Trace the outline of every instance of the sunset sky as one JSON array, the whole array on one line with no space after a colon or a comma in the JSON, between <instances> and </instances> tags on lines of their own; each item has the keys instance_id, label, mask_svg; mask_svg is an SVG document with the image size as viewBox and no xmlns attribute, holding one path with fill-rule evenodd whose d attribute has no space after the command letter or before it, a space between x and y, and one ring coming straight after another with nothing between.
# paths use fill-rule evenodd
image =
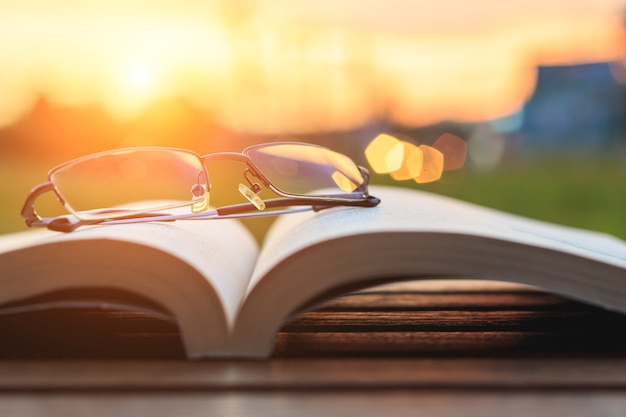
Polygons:
<instances>
[{"instance_id":1,"label":"sunset sky","mask_svg":"<svg viewBox=\"0 0 626 417\"><path fill-rule=\"evenodd\" d=\"M533 90L537 64L566 64L623 58L623 1L611 0L475 0L471 2L460 0L423 1L411 0L270 0L210 1L120 0L98 1L41 0L0 0L0 126L9 124L30 108L37 94L44 94L56 105L101 104L117 118L133 117L152 100L180 95L216 115L220 122L238 129L260 133L304 132L320 129L352 128L383 114L402 124L419 125L443 119L482 120L504 116L516 111Z\"/></svg>"}]
</instances>

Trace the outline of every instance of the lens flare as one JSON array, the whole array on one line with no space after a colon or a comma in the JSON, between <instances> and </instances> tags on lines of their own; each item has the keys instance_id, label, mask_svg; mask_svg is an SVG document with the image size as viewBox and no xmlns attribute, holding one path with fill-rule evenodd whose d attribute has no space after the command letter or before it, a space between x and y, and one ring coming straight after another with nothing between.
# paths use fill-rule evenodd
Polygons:
<instances>
[{"instance_id":1,"label":"lens flare","mask_svg":"<svg viewBox=\"0 0 626 417\"><path fill-rule=\"evenodd\" d=\"M465 164L467 152L467 145L465 141L458 136L448 133L444 133L433 143L432 147L440 151L445 156L444 161L444 170L454 170L462 168Z\"/></svg>"},{"instance_id":2,"label":"lens flare","mask_svg":"<svg viewBox=\"0 0 626 417\"><path fill-rule=\"evenodd\" d=\"M365 154L369 164L376 173L388 173L396 171L402 167L404 156L404 147L401 142L401 141L390 135L386 134L380 134L375 139L370 142L365 151Z\"/></svg>"},{"instance_id":3,"label":"lens flare","mask_svg":"<svg viewBox=\"0 0 626 417\"><path fill-rule=\"evenodd\" d=\"M426 183L436 181L442 177L444 165L444 154L432 147L425 145L421 145L419 147L422 151L424 156L423 157L424 162L420 174L413 179L418 183Z\"/></svg>"},{"instance_id":4,"label":"lens flare","mask_svg":"<svg viewBox=\"0 0 626 417\"><path fill-rule=\"evenodd\" d=\"M395 180L406 180L414 178L420 175L424 164L424 152L420 147L408 142L401 142L404 150L404 156L401 167L397 170L390 173L391 177Z\"/></svg>"},{"instance_id":5,"label":"lens flare","mask_svg":"<svg viewBox=\"0 0 626 417\"><path fill-rule=\"evenodd\" d=\"M424 183L436 181L442 177L443 171L458 169L464 166L467 152L467 147L464 140L452 134L444 133L431 146L425 145L416 145L410 142L398 139L388 134L380 134L366 147L365 154L369 164L376 173L381 174L388 173L395 180L404 180L413 179L419 183Z\"/></svg>"}]
</instances>

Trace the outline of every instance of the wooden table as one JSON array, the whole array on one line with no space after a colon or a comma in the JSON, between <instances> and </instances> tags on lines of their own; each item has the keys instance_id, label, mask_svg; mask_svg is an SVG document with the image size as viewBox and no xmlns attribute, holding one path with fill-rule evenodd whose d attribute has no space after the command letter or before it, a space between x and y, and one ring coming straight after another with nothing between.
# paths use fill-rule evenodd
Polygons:
<instances>
[{"instance_id":1,"label":"wooden table","mask_svg":"<svg viewBox=\"0 0 626 417\"><path fill-rule=\"evenodd\" d=\"M272 359L184 361L175 325L138 313L86 310L23 314L19 316L0 316L0 416L76 415L225 416L231 415L280 416L370 415L487 416L626 416L626 317L523 287L479 282L443 281L392 285L340 298L285 325L278 337Z\"/></svg>"}]
</instances>

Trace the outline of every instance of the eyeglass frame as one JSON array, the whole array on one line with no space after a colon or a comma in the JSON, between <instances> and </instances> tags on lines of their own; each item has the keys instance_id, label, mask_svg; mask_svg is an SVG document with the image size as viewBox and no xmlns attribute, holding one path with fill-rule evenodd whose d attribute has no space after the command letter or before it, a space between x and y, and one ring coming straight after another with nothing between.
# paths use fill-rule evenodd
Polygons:
<instances>
[{"instance_id":1,"label":"eyeglass frame","mask_svg":"<svg viewBox=\"0 0 626 417\"><path fill-rule=\"evenodd\" d=\"M364 181L353 192L362 195L356 198L338 195L318 196L289 193L279 189L255 165L247 153L258 148L279 145L298 145L315 147L335 152L323 146L301 142L269 142L246 147L242 152L219 152L203 155L190 150L172 147L142 147L122 148L100 152L73 159L52 168L48 173L49 180L33 188L28 195L21 211L21 215L25 220L28 227L46 227L52 231L71 232L81 226L98 224L105 225L159 221L224 219L248 217L265 217L310 210L317 211L337 206L376 207L381 200L369 194L368 189L370 175L367 169L355 163ZM84 220L77 217L51 179L53 174L66 166L120 151L158 150L188 153L198 158L202 165L207 181L207 193L211 188L210 177L205 162L213 160L230 160L244 163L246 167L243 172L243 176L253 187L253 191L256 195L262 190L257 183L252 184L246 173L249 173L261 181L262 185L281 197L263 201L266 209L273 209L268 211L258 209L252 202L229 205L198 213L178 214L157 213L150 211L141 212L101 219ZM59 201L70 214L53 217L43 217L38 214L34 206L36 198L49 191L53 192ZM309 206L304 208L283 208L288 206ZM194 204L191 202L183 206Z\"/></svg>"}]
</instances>

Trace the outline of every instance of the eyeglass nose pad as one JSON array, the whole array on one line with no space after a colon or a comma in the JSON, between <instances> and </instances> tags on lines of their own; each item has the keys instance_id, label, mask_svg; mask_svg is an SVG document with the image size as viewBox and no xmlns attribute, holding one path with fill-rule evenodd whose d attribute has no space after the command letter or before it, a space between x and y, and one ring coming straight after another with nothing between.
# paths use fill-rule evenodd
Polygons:
<instances>
[{"instance_id":1,"label":"eyeglass nose pad","mask_svg":"<svg viewBox=\"0 0 626 417\"><path fill-rule=\"evenodd\" d=\"M256 183L252 185L254 191L244 184L240 183L238 188L240 193L251 203L260 211L264 210L266 207L265 203L257 194L262 188Z\"/></svg>"},{"instance_id":2,"label":"eyeglass nose pad","mask_svg":"<svg viewBox=\"0 0 626 417\"><path fill-rule=\"evenodd\" d=\"M192 196L192 205L191 207L192 213L197 213L205 211L208 207L210 199L210 194L206 185L200 184L194 184L191 190Z\"/></svg>"}]
</instances>

